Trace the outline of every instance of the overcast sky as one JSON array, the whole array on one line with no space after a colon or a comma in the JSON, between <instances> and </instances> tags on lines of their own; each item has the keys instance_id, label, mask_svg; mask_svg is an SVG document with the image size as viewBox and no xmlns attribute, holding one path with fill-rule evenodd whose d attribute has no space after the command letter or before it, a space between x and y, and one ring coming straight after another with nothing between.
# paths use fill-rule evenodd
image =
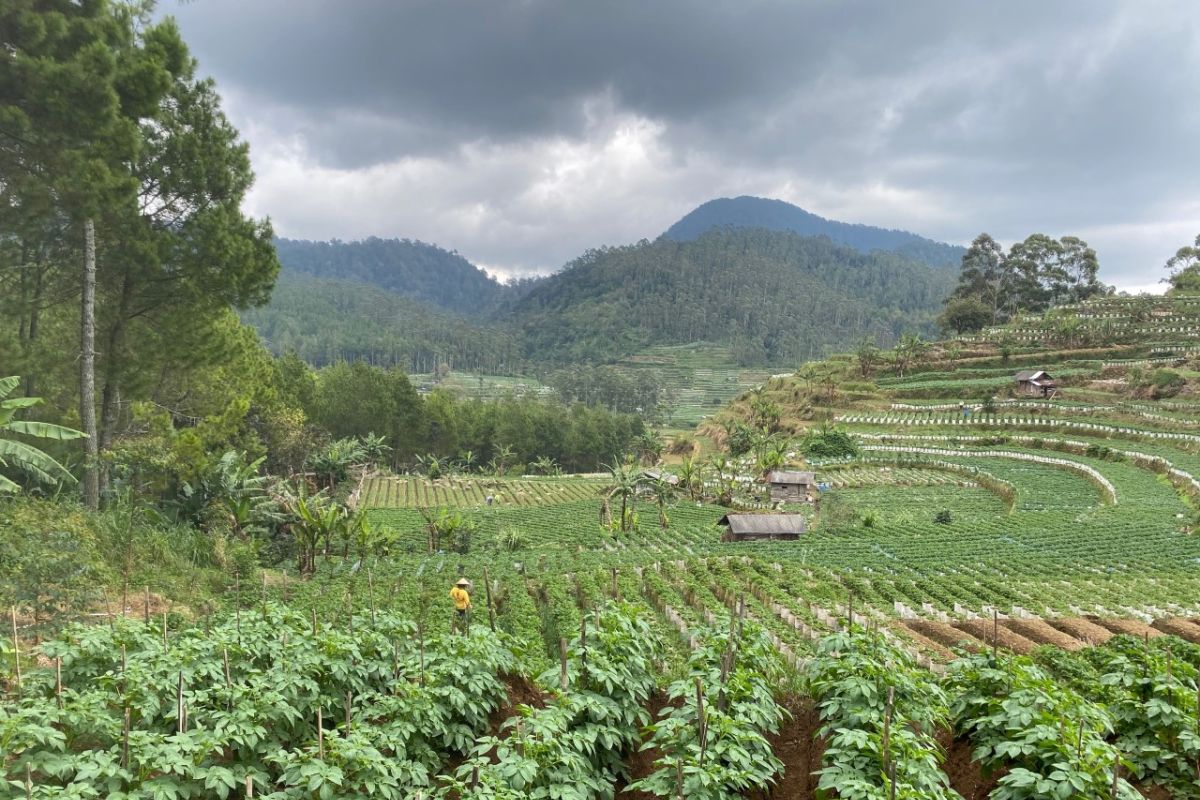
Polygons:
<instances>
[{"instance_id":1,"label":"overcast sky","mask_svg":"<svg viewBox=\"0 0 1200 800\"><path fill-rule=\"evenodd\" d=\"M1153 287L1162 276L1165 258L1200 233L1200 3L1195 0L1047 0L1004 2L677 0L422 0L162 0L161 10L176 16L203 72L216 78L228 113L248 141L258 178L248 210L272 218L279 235L301 238L410 237L442 245L501 275L552 271L590 247L653 238L690 209L713 197L749 194L782 199L829 218L899 228L963 245L983 230L1008 243L1034 232L1085 237L1099 252L1103 279L1124 288Z\"/></svg>"}]
</instances>

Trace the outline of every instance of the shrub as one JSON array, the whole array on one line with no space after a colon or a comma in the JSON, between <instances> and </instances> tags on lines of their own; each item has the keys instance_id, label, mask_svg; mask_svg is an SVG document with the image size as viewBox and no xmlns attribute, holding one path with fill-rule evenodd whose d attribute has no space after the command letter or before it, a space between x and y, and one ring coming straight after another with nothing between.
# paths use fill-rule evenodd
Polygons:
<instances>
[{"instance_id":1,"label":"shrub","mask_svg":"<svg viewBox=\"0 0 1200 800\"><path fill-rule=\"evenodd\" d=\"M502 548L508 551L513 552L523 549L527 543L527 538L524 532L517 528L507 527L500 530L497 541Z\"/></svg>"},{"instance_id":2,"label":"shrub","mask_svg":"<svg viewBox=\"0 0 1200 800\"><path fill-rule=\"evenodd\" d=\"M943 509L936 514L933 521L938 524L950 524L952 521L952 516L950 510Z\"/></svg>"},{"instance_id":3,"label":"shrub","mask_svg":"<svg viewBox=\"0 0 1200 800\"><path fill-rule=\"evenodd\" d=\"M859 451L857 446L848 433L840 429L824 426L808 434L800 446L808 457L821 459L853 457L858 455Z\"/></svg>"},{"instance_id":4,"label":"shrub","mask_svg":"<svg viewBox=\"0 0 1200 800\"><path fill-rule=\"evenodd\" d=\"M1150 396L1154 399L1160 399L1174 397L1181 391L1186 383L1185 378L1176 371L1168 369L1159 369L1154 372L1150 379Z\"/></svg>"}]
</instances>

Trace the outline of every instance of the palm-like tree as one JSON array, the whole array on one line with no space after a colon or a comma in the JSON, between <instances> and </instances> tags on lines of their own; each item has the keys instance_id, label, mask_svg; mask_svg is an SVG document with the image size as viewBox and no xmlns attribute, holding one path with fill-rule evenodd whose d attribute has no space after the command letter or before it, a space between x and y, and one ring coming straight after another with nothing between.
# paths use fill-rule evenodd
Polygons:
<instances>
[{"instance_id":1,"label":"palm-like tree","mask_svg":"<svg viewBox=\"0 0 1200 800\"><path fill-rule=\"evenodd\" d=\"M317 481L331 489L346 479L351 468L364 462L367 456L362 442L352 438L344 438L329 443L325 448L309 455L306 464L314 473Z\"/></svg>"},{"instance_id":2,"label":"palm-like tree","mask_svg":"<svg viewBox=\"0 0 1200 800\"><path fill-rule=\"evenodd\" d=\"M658 462L663 450L663 444L659 435L652 431L647 430L640 435L635 442L638 458L644 466L652 466Z\"/></svg>"},{"instance_id":3,"label":"palm-like tree","mask_svg":"<svg viewBox=\"0 0 1200 800\"><path fill-rule=\"evenodd\" d=\"M491 470L496 476L501 477L505 474L508 462L513 458L515 454L513 449L508 445L501 445L497 450L490 463Z\"/></svg>"},{"instance_id":4,"label":"palm-like tree","mask_svg":"<svg viewBox=\"0 0 1200 800\"><path fill-rule=\"evenodd\" d=\"M0 379L0 468L9 467L25 474L40 483L52 486L61 483L75 483L75 478L64 466L41 450L26 443L9 438L13 434L47 440L62 441L84 438L86 434L76 430L57 425L42 422L15 420L16 412L40 404L43 399L34 397L7 397L21 383L18 375ZM14 493L20 491L20 485L0 474L0 493Z\"/></svg>"},{"instance_id":5,"label":"palm-like tree","mask_svg":"<svg viewBox=\"0 0 1200 800\"><path fill-rule=\"evenodd\" d=\"M641 483L640 473L633 466L617 463L608 466L612 477L612 484L601 491L604 497L605 508L609 508L613 498L619 498L621 503L620 520L619 524L621 532L626 532L632 528L636 512L637 492Z\"/></svg>"},{"instance_id":6,"label":"palm-like tree","mask_svg":"<svg viewBox=\"0 0 1200 800\"><path fill-rule=\"evenodd\" d=\"M373 464L382 465L387 461L388 457L392 451L392 448L386 444L387 438L382 435L376 435L373 432L361 437L360 442L364 457Z\"/></svg>"},{"instance_id":7,"label":"palm-like tree","mask_svg":"<svg viewBox=\"0 0 1200 800\"><path fill-rule=\"evenodd\" d=\"M446 470L446 460L433 453L429 453L424 456L419 455L415 456L418 466L424 470L427 476L431 479L439 479Z\"/></svg>"},{"instance_id":8,"label":"palm-like tree","mask_svg":"<svg viewBox=\"0 0 1200 800\"><path fill-rule=\"evenodd\" d=\"M559 466L553 458L548 456L541 456L533 463L532 468L537 474L548 475L554 475L560 472Z\"/></svg>"},{"instance_id":9,"label":"palm-like tree","mask_svg":"<svg viewBox=\"0 0 1200 800\"><path fill-rule=\"evenodd\" d=\"M657 503L660 527L664 529L669 528L669 518L666 511L666 505L669 500L673 499L676 488L661 475L649 481L648 485Z\"/></svg>"},{"instance_id":10,"label":"palm-like tree","mask_svg":"<svg viewBox=\"0 0 1200 800\"><path fill-rule=\"evenodd\" d=\"M717 479L717 504L728 507L732 505L735 482L735 467L724 453L714 455L709 463Z\"/></svg>"},{"instance_id":11,"label":"palm-like tree","mask_svg":"<svg viewBox=\"0 0 1200 800\"><path fill-rule=\"evenodd\" d=\"M697 499L697 492L703 490L702 478L700 466L696 464L692 457L685 457L682 461L679 467L678 474L681 486L685 488L691 500Z\"/></svg>"}]
</instances>

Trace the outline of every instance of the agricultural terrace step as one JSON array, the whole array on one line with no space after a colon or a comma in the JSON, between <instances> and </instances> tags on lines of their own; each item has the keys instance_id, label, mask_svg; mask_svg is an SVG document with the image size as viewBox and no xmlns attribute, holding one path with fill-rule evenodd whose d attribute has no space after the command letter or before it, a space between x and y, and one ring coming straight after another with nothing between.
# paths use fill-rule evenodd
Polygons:
<instances>
[{"instance_id":1,"label":"agricultural terrace step","mask_svg":"<svg viewBox=\"0 0 1200 800\"><path fill-rule=\"evenodd\" d=\"M849 424L911 426L1002 427L1043 427L1117 433L1148 438L1192 442L1200 442L1200 435L1192 434L1131 428L1122 426L1038 417L1000 416L987 418L935 417L889 415L848 414L835 417L837 421Z\"/></svg>"}]
</instances>

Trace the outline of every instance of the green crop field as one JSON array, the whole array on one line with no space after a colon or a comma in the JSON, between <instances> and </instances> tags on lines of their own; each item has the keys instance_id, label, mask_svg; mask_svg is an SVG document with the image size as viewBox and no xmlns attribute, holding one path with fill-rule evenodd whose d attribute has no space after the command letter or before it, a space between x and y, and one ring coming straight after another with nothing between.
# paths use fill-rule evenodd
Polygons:
<instances>
[{"instance_id":1,"label":"green crop field","mask_svg":"<svg viewBox=\"0 0 1200 800\"><path fill-rule=\"evenodd\" d=\"M769 506L751 458L733 458L660 501L648 487L602 501L620 481L600 476L495 478L463 474L438 479L374 473L355 498L367 521L361 540L330 547L313 577L233 589L214 616L200 621L164 615L69 629L41 646L0 711L3 763L13 796L174 796L513 798L840 797L889 798L1198 797L1200 752L1200 406L1188 385L1169 400L1131 395L1129 382L1157 356L1124 348L1129 364L1072 356L1080 344L1037 340L1015 347L1004 364L977 353L971 367L929 363L824 402L818 416L847 433L858 453L803 461L797 436L786 457L815 471L820 500L798 507L808 527L795 541L725 542L714 487L733 481L732 505L759 511ZM713 368L707 383L694 376L685 417L698 421L713 396L730 397L751 385L749 374ZM1012 373L1044 361L1061 382L1050 399L1011 396ZM472 581L472 633L460 637L448 592L460 575ZM801 377L771 380L755 398L808 404ZM1189 334L1173 317L1153 333L1159 347L1187 345ZM701 352L662 351L646 364L683 363L696 377ZM630 505L626 531L618 523L621 500Z\"/></svg>"},{"instance_id":2,"label":"green crop field","mask_svg":"<svg viewBox=\"0 0 1200 800\"><path fill-rule=\"evenodd\" d=\"M559 479L539 478L520 480L484 478L453 477L432 481L417 477L393 476L372 476L363 483L360 504L366 508L478 508L487 505L487 498L492 497L494 506L537 506L559 504L598 496L604 481L584 478L567 478Z\"/></svg>"}]
</instances>

